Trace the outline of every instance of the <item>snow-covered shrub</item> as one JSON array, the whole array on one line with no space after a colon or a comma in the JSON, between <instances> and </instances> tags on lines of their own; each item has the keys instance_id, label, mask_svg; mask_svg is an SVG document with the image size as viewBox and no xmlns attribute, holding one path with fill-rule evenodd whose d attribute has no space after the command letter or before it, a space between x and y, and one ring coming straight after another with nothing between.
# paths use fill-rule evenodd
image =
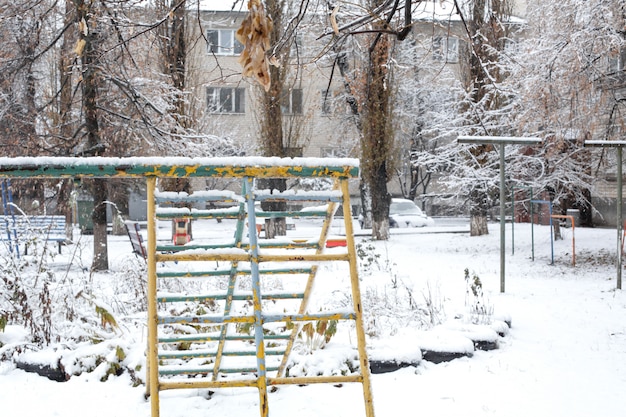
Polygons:
<instances>
[{"instance_id":1,"label":"snow-covered shrub","mask_svg":"<svg viewBox=\"0 0 626 417\"><path fill-rule=\"evenodd\" d=\"M468 321L473 324L489 324L492 322L493 312L493 307L489 302L484 295L481 280L475 272L470 278L469 270L466 268L464 272L465 276L466 288L465 304L468 314Z\"/></svg>"},{"instance_id":2,"label":"snow-covered shrub","mask_svg":"<svg viewBox=\"0 0 626 417\"><path fill-rule=\"evenodd\" d=\"M126 258L121 261L119 270L115 274L115 278L113 282L115 286L114 290L115 298L108 303L116 306L117 310L126 314L147 311L147 270L146 261L135 256Z\"/></svg>"},{"instance_id":3,"label":"snow-covered shrub","mask_svg":"<svg viewBox=\"0 0 626 417\"><path fill-rule=\"evenodd\" d=\"M53 305L50 287L54 285L55 277L49 266L49 260L54 257L53 251L48 251L42 248L41 240L33 233L29 239L29 255L20 254L14 242L11 246L6 241L4 247L0 251L0 315L4 324L19 324L28 329L32 338L31 342L38 345L49 344L52 338L52 309Z\"/></svg>"},{"instance_id":4,"label":"snow-covered shrub","mask_svg":"<svg viewBox=\"0 0 626 417\"><path fill-rule=\"evenodd\" d=\"M375 280L371 285L365 284L363 288L364 321L366 334L375 337L394 335L399 329L409 327L428 328L441 323L445 318L445 314L441 295L437 288L431 288L430 283L422 292L422 296L419 300L412 285L402 278L398 273L396 264L392 262L387 254L382 255L372 241L357 243L356 250L358 259L359 275L364 276L372 276ZM380 280L376 280L380 276Z\"/></svg>"},{"instance_id":5,"label":"snow-covered shrub","mask_svg":"<svg viewBox=\"0 0 626 417\"><path fill-rule=\"evenodd\" d=\"M362 241L355 244L359 273L361 275L371 275L374 270L379 270L382 268L381 259L381 254L377 251L376 247L372 241Z\"/></svg>"},{"instance_id":6,"label":"snow-covered shrub","mask_svg":"<svg viewBox=\"0 0 626 417\"><path fill-rule=\"evenodd\" d=\"M36 230L25 230L20 243L28 242L28 255L16 250L14 241L12 249L6 241L4 247L0 248L0 315L7 325L19 325L28 330L30 337L26 344L32 349L38 349L45 345L58 342L95 341L104 340L117 330L110 324L115 322L113 309L94 295L92 277L81 263L80 251L81 247L77 242L72 247L69 264L65 270L52 267L57 251L49 249L54 247L46 242Z\"/></svg>"}]
</instances>

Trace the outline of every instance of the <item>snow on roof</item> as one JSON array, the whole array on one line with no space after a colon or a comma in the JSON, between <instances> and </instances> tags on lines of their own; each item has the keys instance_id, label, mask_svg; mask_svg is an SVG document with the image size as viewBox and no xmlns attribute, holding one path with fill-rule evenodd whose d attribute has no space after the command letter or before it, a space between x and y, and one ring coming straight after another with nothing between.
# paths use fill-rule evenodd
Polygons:
<instances>
[{"instance_id":1,"label":"snow on roof","mask_svg":"<svg viewBox=\"0 0 626 417\"><path fill-rule=\"evenodd\" d=\"M433 1L421 1L414 5L413 12L413 16L414 20L439 21L461 21L461 17L457 10L453 1L447 0L437 0ZM510 16L507 22L514 23L523 23L524 20L514 16ZM466 18L469 14L466 9L464 11Z\"/></svg>"},{"instance_id":2,"label":"snow on roof","mask_svg":"<svg viewBox=\"0 0 626 417\"><path fill-rule=\"evenodd\" d=\"M443 0L445 1L428 1L418 2L413 9L413 16L415 20L433 20L437 21L444 20L451 20L456 21L461 20L453 2Z\"/></svg>"},{"instance_id":3,"label":"snow on roof","mask_svg":"<svg viewBox=\"0 0 626 417\"><path fill-rule=\"evenodd\" d=\"M192 8L195 8L197 3L200 10L211 11L237 11L248 11L247 0L198 0L198 2L193 2Z\"/></svg>"}]
</instances>

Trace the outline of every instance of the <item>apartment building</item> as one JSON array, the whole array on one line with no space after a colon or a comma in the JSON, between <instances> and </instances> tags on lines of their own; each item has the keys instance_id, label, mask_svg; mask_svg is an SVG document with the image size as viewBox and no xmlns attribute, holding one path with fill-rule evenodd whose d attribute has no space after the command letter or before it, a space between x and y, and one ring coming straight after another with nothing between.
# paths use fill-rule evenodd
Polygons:
<instances>
[{"instance_id":1,"label":"apartment building","mask_svg":"<svg viewBox=\"0 0 626 417\"><path fill-rule=\"evenodd\" d=\"M206 133L232 137L245 147L247 154L258 152L258 98L261 87L252 80L243 78L238 60L244 47L235 39L235 33L246 14L244 10L231 10L232 2L226 2L220 10L215 10L222 2L207 2L207 9L200 10L197 22L190 25L190 38L195 40L188 56L188 80L194 104L194 115ZM296 42L292 48L293 64L287 83L288 88L281 100L281 105L284 118L284 143L288 156L319 157L357 157L355 146L357 142L358 132L345 102L341 97L344 90L343 83L339 75L332 76L332 62L326 58L318 59L318 55L328 41L316 39L321 32L301 30L296 35Z\"/></svg>"},{"instance_id":2,"label":"apartment building","mask_svg":"<svg viewBox=\"0 0 626 417\"><path fill-rule=\"evenodd\" d=\"M260 88L253 80L242 78L238 60L243 48L234 36L247 12L246 3L234 1L201 1L201 7L192 10L189 28L190 50L187 59L188 72L187 79L192 100L192 114L204 133L231 137L243 147L247 155L261 154L258 141L258 97ZM345 81L327 52L331 46L331 36L322 36L329 28L328 15L318 15L299 25L292 50L293 67L285 94L281 99L284 119L284 146L288 156L319 157L359 157L359 133L346 98ZM439 84L446 88L460 78L462 54L470 52L465 42L466 34L463 24L452 3L437 1L420 2L413 11L414 27L413 39L403 43L420 50L413 55L418 61L399 62L398 68L409 73L419 66L420 78L434 88ZM407 116L394 119L397 150L397 176L390 181L389 188L393 195L400 196L405 192L399 183L408 177L408 162L413 119L410 114L411 104L402 97L396 107L407 106ZM351 68L358 68L360 56L348 52ZM435 180L429 192L440 193ZM517 2L520 14L525 6L524 2Z\"/></svg>"}]
</instances>

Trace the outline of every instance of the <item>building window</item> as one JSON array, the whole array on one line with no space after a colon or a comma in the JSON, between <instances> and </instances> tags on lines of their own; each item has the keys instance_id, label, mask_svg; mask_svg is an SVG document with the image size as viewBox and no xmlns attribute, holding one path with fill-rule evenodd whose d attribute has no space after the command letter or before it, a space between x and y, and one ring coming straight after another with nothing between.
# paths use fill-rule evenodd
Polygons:
<instances>
[{"instance_id":1,"label":"building window","mask_svg":"<svg viewBox=\"0 0 626 417\"><path fill-rule=\"evenodd\" d=\"M219 87L207 87L207 103L208 111L212 113L245 113L245 88Z\"/></svg>"},{"instance_id":2,"label":"building window","mask_svg":"<svg viewBox=\"0 0 626 417\"><path fill-rule=\"evenodd\" d=\"M321 147L320 150L320 156L324 158L343 158L348 157L348 152L344 149L337 147Z\"/></svg>"},{"instance_id":3,"label":"building window","mask_svg":"<svg viewBox=\"0 0 626 417\"><path fill-rule=\"evenodd\" d=\"M446 36L444 37L435 37L433 40L433 58L438 61L443 61L449 63L458 63L458 39L454 37Z\"/></svg>"},{"instance_id":4,"label":"building window","mask_svg":"<svg viewBox=\"0 0 626 417\"><path fill-rule=\"evenodd\" d=\"M281 109L283 114L287 114L296 115L302 114L303 110L303 93L301 89L291 89L288 93L284 95L281 101Z\"/></svg>"},{"instance_id":5,"label":"building window","mask_svg":"<svg viewBox=\"0 0 626 417\"><path fill-rule=\"evenodd\" d=\"M208 48L209 52L218 55L240 55L244 48L243 44L236 40L235 35L235 29L211 29L207 31Z\"/></svg>"},{"instance_id":6,"label":"building window","mask_svg":"<svg viewBox=\"0 0 626 417\"><path fill-rule=\"evenodd\" d=\"M608 61L609 73L612 73L626 70L626 48L622 48L619 52L609 56Z\"/></svg>"}]
</instances>

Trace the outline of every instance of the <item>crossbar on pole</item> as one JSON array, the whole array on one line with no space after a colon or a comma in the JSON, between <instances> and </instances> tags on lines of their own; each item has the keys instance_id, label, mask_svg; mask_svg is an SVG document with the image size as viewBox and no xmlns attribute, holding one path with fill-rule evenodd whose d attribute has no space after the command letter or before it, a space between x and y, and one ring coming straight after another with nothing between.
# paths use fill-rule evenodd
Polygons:
<instances>
[{"instance_id":1,"label":"crossbar on pole","mask_svg":"<svg viewBox=\"0 0 626 417\"><path fill-rule=\"evenodd\" d=\"M459 144L495 144L499 145L500 165L500 252L500 292L505 293L505 167L505 155L504 151L505 145L524 145L531 146L541 144L542 140L540 138L528 137L483 136L459 136L457 140Z\"/></svg>"}]
</instances>

